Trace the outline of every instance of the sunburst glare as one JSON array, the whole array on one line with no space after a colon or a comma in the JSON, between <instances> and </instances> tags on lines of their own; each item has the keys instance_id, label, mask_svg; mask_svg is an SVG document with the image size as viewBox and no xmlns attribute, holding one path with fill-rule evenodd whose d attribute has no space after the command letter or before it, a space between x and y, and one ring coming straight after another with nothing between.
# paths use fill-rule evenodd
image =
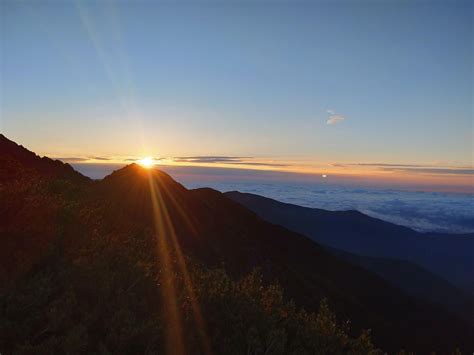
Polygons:
<instances>
[{"instance_id":1,"label":"sunburst glare","mask_svg":"<svg viewBox=\"0 0 474 355\"><path fill-rule=\"evenodd\" d=\"M153 158L149 157L145 157L139 160L138 159L138 163L142 166L148 169L152 168L156 163L156 162Z\"/></svg>"}]
</instances>

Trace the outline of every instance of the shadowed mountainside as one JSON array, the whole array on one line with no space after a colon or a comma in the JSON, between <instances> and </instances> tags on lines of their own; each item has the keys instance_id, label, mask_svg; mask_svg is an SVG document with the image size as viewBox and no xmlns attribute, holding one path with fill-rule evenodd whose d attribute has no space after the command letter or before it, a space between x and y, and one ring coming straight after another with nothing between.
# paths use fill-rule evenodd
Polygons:
<instances>
[{"instance_id":1,"label":"shadowed mountainside","mask_svg":"<svg viewBox=\"0 0 474 355\"><path fill-rule=\"evenodd\" d=\"M297 324L304 326L304 332L312 332L313 318L294 313L294 308L264 297L268 285L278 283L283 289L284 298L311 312L318 310L325 298L340 320L351 319L350 335L359 334L363 328L370 328L376 345L392 352L402 348L423 352L434 350L446 353L458 346L467 350L474 346L469 336L473 330L467 323L436 306L410 298L371 272L336 257L306 237L265 221L249 210L218 192L210 189L187 190L168 175L156 169L147 170L133 163L99 181L91 181L63 165L29 154L26 149L3 141L9 148L0 155L2 173L1 193L2 197L0 239L2 253L1 276L2 333L9 336L0 340L0 346L13 351L19 343L24 348L55 349L66 344L73 349L84 347L90 351L102 346L106 349L124 343L139 352L160 347L162 343L169 344L165 347L185 354L201 336L207 339L196 352L205 353L208 347L224 350L243 344L255 346L255 353L265 353L266 338L279 339L282 353L304 349L323 349L341 344L344 353L361 345L336 328L331 317L314 318L315 333L304 337ZM263 283L236 283L256 270L260 270ZM230 278L215 277L215 270L222 269ZM151 343L146 335L166 333ZM267 326L270 319L278 319L279 328ZM195 334L184 337L186 343L177 340L181 334ZM305 339L320 339L310 346ZM186 323L192 314L197 323ZM163 305L156 304L161 293ZM272 304L282 305L276 312ZM261 304L252 303L262 297ZM235 332L238 325L243 333Z\"/></svg>"},{"instance_id":2,"label":"shadowed mountainside","mask_svg":"<svg viewBox=\"0 0 474 355\"><path fill-rule=\"evenodd\" d=\"M412 262L395 259L369 257L356 255L331 248L326 249L338 257L353 264L361 266L381 277L392 285L402 290L409 295L413 297L423 299L443 306L459 316L472 323L474 320L474 297L470 294L458 288L442 278L432 273Z\"/></svg>"},{"instance_id":3,"label":"shadowed mountainside","mask_svg":"<svg viewBox=\"0 0 474 355\"><path fill-rule=\"evenodd\" d=\"M470 240L466 240L467 236L461 236L461 245L455 245L459 240L456 235L436 235L436 241L447 246L443 249L438 245L431 245L432 239L427 235L366 216L356 211L335 212L309 208L284 203L262 196L234 191L224 194L247 207L269 222L278 224L306 235L317 242L325 245L326 249L335 255L353 264L361 266L381 276L391 284L412 296L440 304L469 321L474 320L474 297L467 291L453 285L441 276L437 275L421 266L427 255L432 257L427 266L435 264L438 271L439 264L450 263L455 257L448 254L460 255L461 259L455 262L466 267L468 272L473 259L461 258L469 252ZM446 265L449 268L457 270L460 266ZM382 242L387 238L386 245ZM394 240L398 235L400 240Z\"/></svg>"},{"instance_id":4,"label":"shadowed mountainside","mask_svg":"<svg viewBox=\"0 0 474 355\"><path fill-rule=\"evenodd\" d=\"M329 211L283 203L272 199L257 195L234 191L227 192L226 196L240 203L271 223L277 223L297 232L305 235L313 240L326 246L357 255L410 261L443 278L468 292L472 291L474 283L474 277L472 271L474 267L474 261L472 254L474 247L474 235L470 234L459 235L451 234L419 233L409 228L400 226L373 218L356 211Z\"/></svg>"},{"instance_id":5,"label":"shadowed mountainside","mask_svg":"<svg viewBox=\"0 0 474 355\"><path fill-rule=\"evenodd\" d=\"M8 139L2 134L0 134L0 182L9 183L18 178L22 178L29 173L44 177L66 179L77 183L89 181L89 179L73 169L70 165L62 162L58 160L54 160L47 157L41 157L23 147Z\"/></svg>"}]
</instances>

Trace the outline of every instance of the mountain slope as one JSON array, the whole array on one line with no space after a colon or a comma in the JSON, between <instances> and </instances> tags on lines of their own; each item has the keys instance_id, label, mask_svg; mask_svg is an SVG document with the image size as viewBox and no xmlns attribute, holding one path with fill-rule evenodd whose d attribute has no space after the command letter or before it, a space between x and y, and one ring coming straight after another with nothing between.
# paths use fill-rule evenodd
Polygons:
<instances>
[{"instance_id":1,"label":"mountain slope","mask_svg":"<svg viewBox=\"0 0 474 355\"><path fill-rule=\"evenodd\" d=\"M442 278L434 274L411 262L394 259L367 257L345 252L331 248L326 249L338 257L353 264L361 266L378 275L392 285L402 290L409 295L415 298L423 299L442 306L468 321L472 323L474 316L474 297L468 293L454 286Z\"/></svg>"},{"instance_id":2,"label":"mountain slope","mask_svg":"<svg viewBox=\"0 0 474 355\"><path fill-rule=\"evenodd\" d=\"M59 226L62 220L68 217L66 210L74 207L71 202L77 196L81 196L91 183L90 179L75 171L70 165L45 157L40 157L23 147L18 145L0 134L0 217L1 221L0 230L1 237L0 258L0 284L25 272L33 265L40 260L50 244L57 236L63 232ZM61 196L60 191L66 192L68 196Z\"/></svg>"},{"instance_id":3,"label":"mountain slope","mask_svg":"<svg viewBox=\"0 0 474 355\"><path fill-rule=\"evenodd\" d=\"M434 334L447 334L446 324L451 324L450 334L460 344L467 339L466 331L470 329L466 323L460 322L440 308L411 299L397 289L389 286L383 280L359 267L341 261L308 239L279 226L267 223L248 210L213 189L187 190L162 171L147 171L136 165L131 165L114 173L97 184L97 195L104 194L102 198L113 202L114 208L106 211L120 214L110 217L111 221L140 220L141 224L149 225L153 223L153 204L150 198L150 175L154 185L154 193L160 196L159 204L166 209L166 214L172 222L177 242L185 255L189 255L211 268L223 265L231 276L238 278L250 272L256 267L260 268L267 283L275 280L282 285L287 295L309 310L316 310L322 298L328 298L341 319L351 319L354 329L372 328L375 340L392 350L402 348L427 349L439 342ZM445 345L437 344L438 349ZM430 324L429 330L424 326ZM397 333L397 339L392 338Z\"/></svg>"},{"instance_id":4,"label":"mountain slope","mask_svg":"<svg viewBox=\"0 0 474 355\"><path fill-rule=\"evenodd\" d=\"M57 308L68 315L67 324L82 324L67 340L68 344L91 342L113 344L135 336L133 343L137 346L147 339L146 335L161 325L148 316L158 311L156 290L165 289L165 318L176 319L175 315L167 314L180 299L172 283L189 284L195 270L223 268L234 281L259 268L265 284L277 282L283 286L285 297L310 311L316 311L322 299L326 299L341 319L351 319L353 332L359 334L362 328L371 328L375 343L390 352L403 348L424 352L435 349L446 354L457 346L468 350L474 346L469 336L473 330L467 323L433 305L412 299L365 269L340 260L306 237L265 221L249 210L218 192L210 189L187 190L168 175L157 170L146 170L134 164L117 171L101 181L92 181L47 173L41 174L50 163L37 157L33 176L25 167L14 172L23 182L34 181L25 188L14 179L5 180L1 187L5 210L1 210L0 241L2 248L6 245L11 258L2 259L3 281L0 288L6 295L2 300L6 330L16 323L32 322L33 338L26 340L35 343L41 341L53 346L58 333L36 321L41 313L59 332L67 320L57 316ZM219 314L224 314L231 307L224 298L222 312L211 309L217 317L209 326L214 339L219 339L219 332L233 333L233 321L219 323L228 330L217 328ZM121 331L107 341L107 330L112 324ZM144 333L135 334L133 324L141 319ZM7 158L18 166L26 163L11 153ZM219 282L209 292L214 296L223 286ZM183 299L194 300L193 293L200 293L199 288ZM29 287L42 295L33 298ZM241 319L239 313L231 313L231 319ZM82 312L71 312L80 304ZM290 332L289 341L297 335ZM9 294L18 288L24 291ZM203 286L209 276L203 276Z\"/></svg>"},{"instance_id":5,"label":"mountain slope","mask_svg":"<svg viewBox=\"0 0 474 355\"><path fill-rule=\"evenodd\" d=\"M227 192L226 196L252 210L267 221L283 225L290 229L303 234L326 246L359 255L383 258L390 258L411 261L438 275L469 292L474 284L474 259L471 254L474 249L474 235L446 235L427 233L420 233L405 227L399 226L370 217L356 211L339 211L335 212L309 208L283 203L257 195L237 192Z\"/></svg>"}]
</instances>

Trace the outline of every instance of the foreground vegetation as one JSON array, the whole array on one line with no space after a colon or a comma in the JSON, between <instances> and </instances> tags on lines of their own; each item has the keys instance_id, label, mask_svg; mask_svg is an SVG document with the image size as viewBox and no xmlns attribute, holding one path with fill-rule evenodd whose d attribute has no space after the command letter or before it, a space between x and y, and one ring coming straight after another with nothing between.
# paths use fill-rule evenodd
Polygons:
<instances>
[{"instance_id":1,"label":"foreground vegetation","mask_svg":"<svg viewBox=\"0 0 474 355\"><path fill-rule=\"evenodd\" d=\"M134 236L120 242L111 243L107 239L95 238L72 255L65 256L58 242L43 263L30 272L17 286L3 292L0 298L0 348L3 353L45 354L60 353L162 353L166 351L165 337L168 325L162 300L165 270L151 248L146 248L147 241L144 236ZM237 281L230 278L223 269L210 270L188 260L187 264L192 282L192 292L185 287L185 281L174 263L167 271L172 273L176 294L176 302L180 314L185 351L193 354L206 352L201 340L204 331L213 353L241 354L378 354L371 342L368 332L363 332L357 339L348 336L348 323L338 323L326 302L322 302L318 313L309 313L284 299L282 288L277 285L264 285L258 270ZM193 300L197 300L204 323L198 325L193 312Z\"/></svg>"}]
</instances>

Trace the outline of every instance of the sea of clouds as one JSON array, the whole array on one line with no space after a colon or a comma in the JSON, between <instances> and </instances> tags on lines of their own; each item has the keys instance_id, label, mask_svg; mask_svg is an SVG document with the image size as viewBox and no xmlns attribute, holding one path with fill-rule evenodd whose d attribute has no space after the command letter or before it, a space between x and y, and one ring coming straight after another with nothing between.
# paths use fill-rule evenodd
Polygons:
<instances>
[{"instance_id":1,"label":"sea of clouds","mask_svg":"<svg viewBox=\"0 0 474 355\"><path fill-rule=\"evenodd\" d=\"M389 189L375 189L340 186L334 186L286 182L264 183L246 181L241 183L235 182L211 182L206 185L222 192L236 190L242 192L253 193L285 202L307 207L318 208L334 211L343 210L357 210L370 216L425 232L454 233L474 233L474 196L470 195L432 192L401 191ZM185 184L189 189L203 186L198 182L189 182Z\"/></svg>"}]
</instances>

